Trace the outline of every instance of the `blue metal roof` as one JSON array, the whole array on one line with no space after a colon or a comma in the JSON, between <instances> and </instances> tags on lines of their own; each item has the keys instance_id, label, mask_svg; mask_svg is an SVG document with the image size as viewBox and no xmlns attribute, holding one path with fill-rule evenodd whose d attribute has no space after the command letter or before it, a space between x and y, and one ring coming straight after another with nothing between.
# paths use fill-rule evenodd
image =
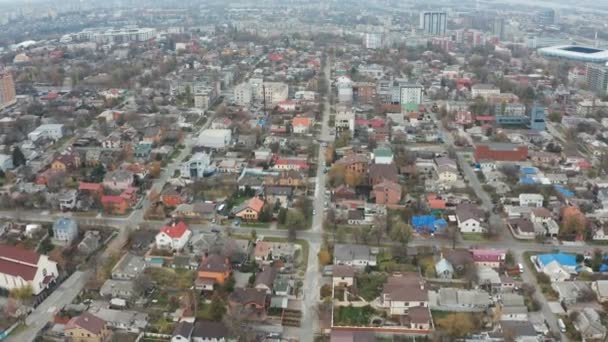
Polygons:
<instances>
[{"instance_id":1,"label":"blue metal roof","mask_svg":"<svg viewBox=\"0 0 608 342\"><path fill-rule=\"evenodd\" d=\"M571 191L560 185L554 185L554 189L564 196L567 197L573 197L574 195L575 194Z\"/></svg>"},{"instance_id":2,"label":"blue metal roof","mask_svg":"<svg viewBox=\"0 0 608 342\"><path fill-rule=\"evenodd\" d=\"M573 267L577 265L575 254L556 253L558 254L543 254L536 256L542 265L547 265L553 261L557 261L560 265L565 266L569 266Z\"/></svg>"},{"instance_id":3,"label":"blue metal roof","mask_svg":"<svg viewBox=\"0 0 608 342\"><path fill-rule=\"evenodd\" d=\"M533 175L537 173L537 169L532 167L522 167L521 170L522 174L529 175Z\"/></svg>"},{"instance_id":4,"label":"blue metal roof","mask_svg":"<svg viewBox=\"0 0 608 342\"><path fill-rule=\"evenodd\" d=\"M536 182L533 178L529 177L525 176L527 177L521 177L519 181L520 183L525 184L535 184Z\"/></svg>"}]
</instances>

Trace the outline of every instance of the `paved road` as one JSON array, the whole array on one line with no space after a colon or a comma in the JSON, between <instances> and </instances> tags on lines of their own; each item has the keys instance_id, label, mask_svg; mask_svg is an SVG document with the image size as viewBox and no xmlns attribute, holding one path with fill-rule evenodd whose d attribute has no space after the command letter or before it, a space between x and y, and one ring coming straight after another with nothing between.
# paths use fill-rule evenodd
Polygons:
<instances>
[{"instance_id":1,"label":"paved road","mask_svg":"<svg viewBox=\"0 0 608 342\"><path fill-rule=\"evenodd\" d=\"M326 178L325 171L325 147L321 144L318 149L316 182L313 206L315 211L313 217L311 230L307 233L313 234L307 238L310 247L309 252L307 270L305 274L303 287L304 295L303 312L300 331L299 341L312 342L315 334L318 330L318 320L316 316L316 308L319 301L319 292L321 277L317 256L321 246L321 240L318 238L321 236L324 217L325 187ZM330 73L332 68L330 66L331 62L328 56L324 72L326 77L327 91L325 99L325 106L322 121L322 125L319 140L326 141L329 137L329 118L331 109L329 101L329 95L331 91ZM299 232L297 237L302 238Z\"/></svg>"},{"instance_id":2,"label":"paved road","mask_svg":"<svg viewBox=\"0 0 608 342\"><path fill-rule=\"evenodd\" d=\"M55 312L73 301L84 286L90 275L90 271L84 272L78 271L74 273L65 281L40 305L27 317L26 322L28 328L21 331L17 334L10 335L5 341L12 342L33 341L40 330L51 320Z\"/></svg>"}]
</instances>

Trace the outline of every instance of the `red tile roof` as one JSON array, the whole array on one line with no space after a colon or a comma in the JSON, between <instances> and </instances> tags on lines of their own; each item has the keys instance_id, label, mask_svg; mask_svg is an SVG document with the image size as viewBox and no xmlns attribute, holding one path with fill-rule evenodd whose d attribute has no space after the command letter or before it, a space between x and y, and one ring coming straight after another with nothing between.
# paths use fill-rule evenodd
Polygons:
<instances>
[{"instance_id":1,"label":"red tile roof","mask_svg":"<svg viewBox=\"0 0 608 342\"><path fill-rule=\"evenodd\" d=\"M103 189L103 185L100 183L96 183L80 182L79 185L79 190L90 191L100 191Z\"/></svg>"},{"instance_id":2,"label":"red tile roof","mask_svg":"<svg viewBox=\"0 0 608 342\"><path fill-rule=\"evenodd\" d=\"M264 201L257 197L254 197L249 201L248 206L253 210L259 213L262 209L264 205Z\"/></svg>"},{"instance_id":3,"label":"red tile roof","mask_svg":"<svg viewBox=\"0 0 608 342\"><path fill-rule=\"evenodd\" d=\"M166 226L162 228L161 233L165 233L167 235L172 238L181 238L188 229L188 227L184 222L180 221L179 223L170 226Z\"/></svg>"},{"instance_id":4,"label":"red tile roof","mask_svg":"<svg viewBox=\"0 0 608 342\"><path fill-rule=\"evenodd\" d=\"M78 316L74 317L64 326L67 331L68 329L81 328L94 334L99 335L102 331L105 325L106 325L106 321L90 313L86 312Z\"/></svg>"},{"instance_id":5,"label":"red tile roof","mask_svg":"<svg viewBox=\"0 0 608 342\"><path fill-rule=\"evenodd\" d=\"M33 265L37 265L40 255L34 251L21 248L4 244L0 244L0 259L9 259L18 261L22 263Z\"/></svg>"},{"instance_id":6,"label":"red tile roof","mask_svg":"<svg viewBox=\"0 0 608 342\"><path fill-rule=\"evenodd\" d=\"M11 261L4 259L0 259L0 274L7 274L12 276L19 277L23 278L25 281L29 281L33 280L37 271L37 267L30 266L22 264L17 262Z\"/></svg>"},{"instance_id":7,"label":"red tile roof","mask_svg":"<svg viewBox=\"0 0 608 342\"><path fill-rule=\"evenodd\" d=\"M116 204L121 203L126 199L118 195L104 195L103 197L102 195L101 202L102 204L109 203L114 203Z\"/></svg>"}]
</instances>

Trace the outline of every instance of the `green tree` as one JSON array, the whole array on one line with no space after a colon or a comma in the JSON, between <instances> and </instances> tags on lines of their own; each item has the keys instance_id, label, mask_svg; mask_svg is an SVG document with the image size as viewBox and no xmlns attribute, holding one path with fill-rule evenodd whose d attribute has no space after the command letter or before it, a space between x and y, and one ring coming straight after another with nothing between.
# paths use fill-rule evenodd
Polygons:
<instances>
[{"instance_id":1,"label":"green tree","mask_svg":"<svg viewBox=\"0 0 608 342\"><path fill-rule=\"evenodd\" d=\"M251 239L252 241L256 241L257 239L257 232L254 228L251 232Z\"/></svg>"},{"instance_id":2,"label":"green tree","mask_svg":"<svg viewBox=\"0 0 608 342\"><path fill-rule=\"evenodd\" d=\"M212 320L215 321L221 321L223 317L226 312L226 308L225 304L222 300L219 295L215 294L212 299L210 306L210 315Z\"/></svg>"},{"instance_id":3,"label":"green tree","mask_svg":"<svg viewBox=\"0 0 608 342\"><path fill-rule=\"evenodd\" d=\"M90 178L92 183L93 182L98 183L102 182L105 176L106 172L105 168L102 163L98 163L98 164L94 166L91 172Z\"/></svg>"},{"instance_id":4,"label":"green tree","mask_svg":"<svg viewBox=\"0 0 608 342\"><path fill-rule=\"evenodd\" d=\"M408 244L411 239L413 235L411 227L406 223L400 220L393 223L391 228L390 235L391 239L395 241L400 242L404 247Z\"/></svg>"},{"instance_id":5,"label":"green tree","mask_svg":"<svg viewBox=\"0 0 608 342\"><path fill-rule=\"evenodd\" d=\"M288 210L285 208L280 208L279 211L277 220L280 225L284 225L286 222Z\"/></svg>"},{"instance_id":6,"label":"green tree","mask_svg":"<svg viewBox=\"0 0 608 342\"><path fill-rule=\"evenodd\" d=\"M12 152L13 165L16 167L27 164L26 163L26 159L23 153L20 149L19 147L15 147Z\"/></svg>"},{"instance_id":7,"label":"green tree","mask_svg":"<svg viewBox=\"0 0 608 342\"><path fill-rule=\"evenodd\" d=\"M10 293L10 297L20 301L24 303L29 303L33 297L33 290L30 284L22 287L13 289Z\"/></svg>"}]
</instances>

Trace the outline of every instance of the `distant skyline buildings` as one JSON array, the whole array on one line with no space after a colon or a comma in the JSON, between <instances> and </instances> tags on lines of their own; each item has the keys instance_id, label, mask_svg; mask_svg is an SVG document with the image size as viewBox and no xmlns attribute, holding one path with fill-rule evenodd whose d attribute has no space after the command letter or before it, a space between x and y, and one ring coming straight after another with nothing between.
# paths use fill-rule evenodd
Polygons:
<instances>
[{"instance_id":1,"label":"distant skyline buildings","mask_svg":"<svg viewBox=\"0 0 608 342\"><path fill-rule=\"evenodd\" d=\"M444 11L425 11L420 13L420 27L425 35L436 36L445 36L447 29L447 13Z\"/></svg>"}]
</instances>

